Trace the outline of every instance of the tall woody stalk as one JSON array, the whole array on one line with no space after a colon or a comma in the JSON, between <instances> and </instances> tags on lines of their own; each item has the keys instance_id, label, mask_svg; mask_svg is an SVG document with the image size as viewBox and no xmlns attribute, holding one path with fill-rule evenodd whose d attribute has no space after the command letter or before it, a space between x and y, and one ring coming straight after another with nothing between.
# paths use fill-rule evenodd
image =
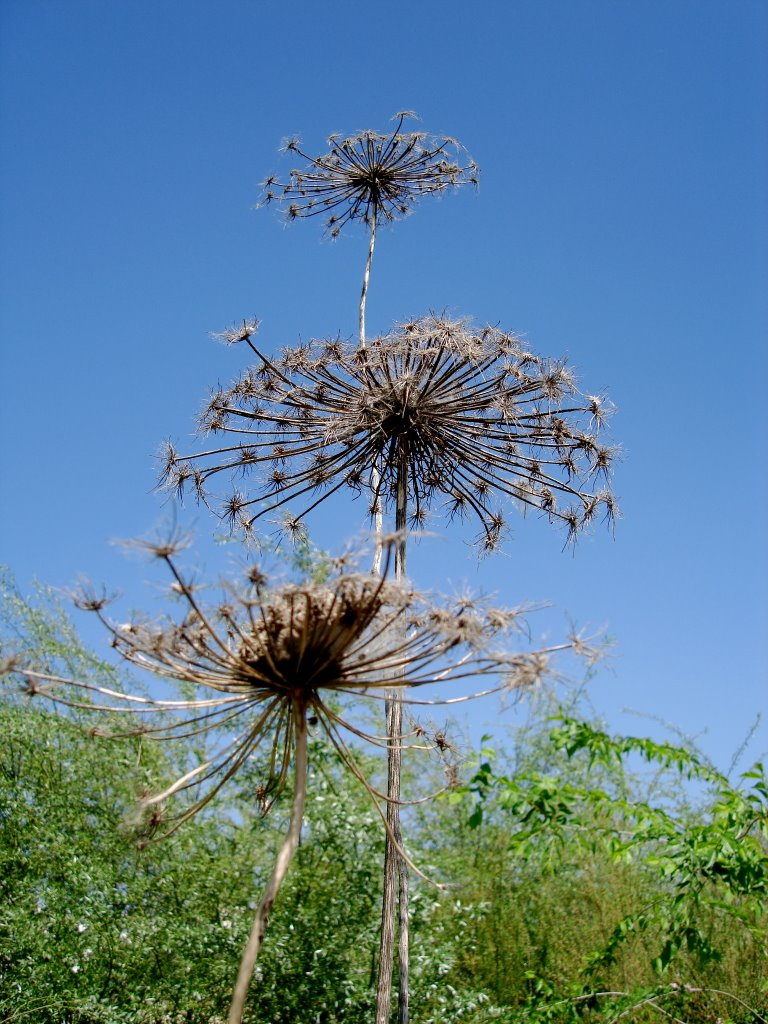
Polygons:
<instances>
[{"instance_id":1,"label":"tall woody stalk","mask_svg":"<svg viewBox=\"0 0 768 1024\"><path fill-rule=\"evenodd\" d=\"M252 926L251 932L242 956L233 993L227 1024L240 1024L255 965L266 930L273 905L298 846L303 820L308 771L306 707L296 699L293 712L295 728L294 775L295 780L289 827L282 845L278 853L272 873L265 889Z\"/></svg>"},{"instance_id":2,"label":"tall woody stalk","mask_svg":"<svg viewBox=\"0 0 768 1024\"><path fill-rule=\"evenodd\" d=\"M377 1003L376 1024L387 1024L391 999L391 984L393 973L393 942L389 936L394 922L394 905L395 873L398 881L398 1023L409 1024L409 877L407 864L395 846L402 847L402 833L400 819L401 775L401 759L400 738L403 734L403 706L396 691L390 693L387 708L387 732L390 745L388 754L387 809L389 829L386 837L379 976L377 987ZM395 524L396 530L395 569L397 581L404 580L406 571L407 485L408 459L408 435L402 434L398 440L398 459L396 485L396 505Z\"/></svg>"},{"instance_id":3,"label":"tall woody stalk","mask_svg":"<svg viewBox=\"0 0 768 1024\"><path fill-rule=\"evenodd\" d=\"M450 518L472 518L480 525L479 544L488 551L498 547L506 526L500 502L511 502L564 526L569 540L601 514L610 521L615 513L614 497L602 480L609 473L612 453L598 435L608 409L600 397L579 394L568 367L537 358L516 338L493 327L476 330L466 323L428 317L352 350L336 341L284 350L279 359L269 360L252 341L257 325L249 322L225 335L227 341L245 341L259 360L230 389L214 394L204 415L204 427L227 438L220 446L183 458L169 445L165 466L169 485L180 491L190 479L205 498L208 480L233 470L239 477L262 468L261 480L251 496L236 490L224 506L230 521L248 530L273 511L301 501L305 507L285 523L293 531L301 528L303 517L343 487L373 492L372 510L393 511L398 534L395 543L396 576L405 573L405 525L419 525L435 504ZM379 1007L385 1015L390 934L385 916ZM397 722L390 719L390 749L399 746ZM396 807L394 782L388 791L391 805ZM403 992L403 1013L407 1011L407 986ZM397 777L396 753L390 775Z\"/></svg>"},{"instance_id":4,"label":"tall woody stalk","mask_svg":"<svg viewBox=\"0 0 768 1024\"><path fill-rule=\"evenodd\" d=\"M285 148L300 155L306 162L305 168L291 171L287 184L270 177L265 184L265 202L289 200L288 215L290 219L324 214L330 235L336 237L345 223L358 219L369 225L369 241L359 306L359 348L366 347L365 312L379 214L391 222L409 211L415 199L476 178L476 168L471 161L466 167L450 157L459 156L459 148L453 139L430 137L423 133L401 133L401 129L410 112L396 114L397 124L391 135L366 131L350 138L330 137L330 152L314 159L301 151L297 140L289 140ZM386 842L381 937L377 991L377 1024L388 1021L393 969L393 941L395 906L395 872L399 872L399 965L399 1024L408 1023L408 868L395 852L390 836L401 837L399 817L402 709L391 696L386 705L389 743L388 766L388 833ZM380 538L383 531L383 516L380 492L380 470L375 459L370 468L375 533ZM396 580L404 579L405 538L397 544ZM405 488L401 513L396 516L396 530L406 529ZM382 545L377 543L372 572L381 572Z\"/></svg>"},{"instance_id":5,"label":"tall woody stalk","mask_svg":"<svg viewBox=\"0 0 768 1024\"><path fill-rule=\"evenodd\" d=\"M383 871L382 904L376 998L376 1024L387 1024L390 1012L392 983L394 972L394 945L396 908L398 925L398 1024L409 1024L409 883L408 866L396 847L402 847L402 832L400 814L403 719L402 706L395 691L389 689L385 703L385 717L388 743L387 764L387 792L385 849ZM396 582L401 583L405 577L407 506L406 476L407 468L407 438L401 437L402 455L398 465L395 564ZM370 234L359 308L359 343L361 350L366 347L365 314L376 235L376 207L370 215ZM383 524L382 501L374 499L373 513L376 542L372 572L377 575L381 572ZM376 460L371 466L371 488L374 495L380 492L380 473Z\"/></svg>"}]
</instances>

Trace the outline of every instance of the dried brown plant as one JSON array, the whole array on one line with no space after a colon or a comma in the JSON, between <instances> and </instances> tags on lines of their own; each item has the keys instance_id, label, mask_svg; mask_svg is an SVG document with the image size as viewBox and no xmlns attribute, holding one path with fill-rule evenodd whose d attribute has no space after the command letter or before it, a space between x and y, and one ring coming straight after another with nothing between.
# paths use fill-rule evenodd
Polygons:
<instances>
[{"instance_id":1,"label":"dried brown plant","mask_svg":"<svg viewBox=\"0 0 768 1024\"><path fill-rule=\"evenodd\" d=\"M277 202L283 204L289 221L323 215L328 233L335 238L348 223L360 221L368 228L368 249L359 303L359 344L365 346L365 314L378 222L392 222L409 213L418 199L469 183L478 185L478 167L454 138L419 132L401 132L405 120L416 118L416 113L403 111L395 115L396 126L390 134L366 130L350 136L333 135L328 138L329 152L315 158L303 151L297 139L286 140L284 149L299 156L304 162L303 166L291 170L285 182L272 175L263 184L262 206Z\"/></svg>"},{"instance_id":2,"label":"dried brown plant","mask_svg":"<svg viewBox=\"0 0 768 1024\"><path fill-rule=\"evenodd\" d=\"M303 151L297 139L286 140L284 148L304 161L301 166L290 171L287 182L271 176L264 184L263 205L276 201L282 204L289 220L321 216L332 239L348 224L358 220L368 228L368 245L358 307L358 345L366 347L366 309L378 224L397 220L410 212L417 200L469 183L478 184L478 167L455 139L422 132L402 132L405 121L417 117L413 112L400 112L394 116L394 131L383 133L367 130L348 137L337 135L328 138L329 152L316 158ZM392 850L387 840L382 936L376 1018L378 1024L387 1019L390 998L387 977L391 975L390 949L393 914ZM407 1024L408 987L406 982L408 951L407 878L404 865L399 860L401 898L400 1014L401 1024ZM388 754L389 793L393 798L387 811L392 831L399 834L399 753L393 745ZM396 702L386 709L391 737L401 730L401 709ZM367 468L374 493L379 492L380 468L375 461ZM373 513L374 529L379 536L383 531L383 516L380 503ZM405 542L401 543L395 570L399 578L404 570ZM382 551L379 547L374 558L374 572L380 571Z\"/></svg>"},{"instance_id":3,"label":"dried brown plant","mask_svg":"<svg viewBox=\"0 0 768 1024\"><path fill-rule=\"evenodd\" d=\"M519 338L493 327L477 329L467 322L429 316L402 326L362 348L331 340L283 350L279 358L269 359L254 344L255 321L226 334L226 341L246 341L259 360L229 389L214 392L201 417L201 431L233 441L183 456L169 443L164 452L163 482L181 494L188 482L208 501L211 478L223 473L242 480L220 508L231 525L251 532L257 522L290 508L285 523L291 531L300 530L305 516L333 493L346 488L367 494L370 513L395 511L395 529L421 527L438 502L445 516L478 522L480 547L491 551L499 545L506 523L504 503L531 509L566 528L568 541L598 516L613 520L617 504L607 484L614 451L598 437L610 407L602 397L581 394L564 362L550 362L531 353ZM250 486L247 478L255 471L258 479ZM378 468L371 484L371 466Z\"/></svg>"},{"instance_id":4,"label":"dried brown plant","mask_svg":"<svg viewBox=\"0 0 768 1024\"><path fill-rule=\"evenodd\" d=\"M478 168L454 138L401 130L405 121L417 116L405 111L395 115L396 125L393 131L387 133L365 130L351 136L331 135L328 139L329 152L313 157L303 150L297 138L284 141L283 149L302 158L303 166L290 170L286 181L271 175L263 184L263 204L275 202L283 203L289 220L322 215L331 237L336 237L345 226L352 222L394 221L407 214L418 199L467 183L477 184Z\"/></svg>"},{"instance_id":5,"label":"dried brown plant","mask_svg":"<svg viewBox=\"0 0 768 1024\"><path fill-rule=\"evenodd\" d=\"M221 336L226 342L247 342L259 360L233 387L215 392L201 417L201 430L226 439L206 450L181 456L170 443L164 453L163 482L181 495L190 482L204 502L218 503L209 488L219 473L233 474L236 488L218 507L230 524L255 537L257 523L281 514L288 534L303 537L305 516L333 493L348 488L366 495L377 535L382 536L384 516L394 514L396 579L405 578L406 528L420 528L434 512L480 524L479 543L487 551L498 547L505 531L505 505L512 503L565 526L568 541L598 516L613 520L617 509L607 481L613 452L598 436L608 410L602 398L580 394L566 365L542 360L511 334L433 316L402 325L369 343L366 337L366 306L378 224L405 216L420 198L478 181L478 168L455 139L402 130L409 113L396 114L394 131L329 137L329 152L314 158L293 138L284 147L302 162L283 179L273 176L264 183L263 204L281 203L289 220L321 217L331 238L356 220L368 229L368 248L359 302L357 346L332 341L285 349L278 358L269 359L253 344L257 321L246 322ZM395 695L403 682L402 666L389 666L388 734L387 843L376 1022L384 1024L389 1018L394 920L394 873L399 872L400 953L399 1020L408 1024L408 879L400 842L399 787L402 702ZM381 571L382 543L374 557L374 573Z\"/></svg>"},{"instance_id":6,"label":"dried brown plant","mask_svg":"<svg viewBox=\"0 0 768 1024\"><path fill-rule=\"evenodd\" d=\"M391 738L370 734L346 718L345 699L351 695L383 700L383 687L397 690L401 703L435 703L410 697L413 690L435 682L448 684L493 677L493 685L475 695L528 688L547 675L550 655L575 646L575 640L533 652L509 653L499 647L517 621L517 611L490 608L462 597L452 608L436 606L408 587L386 581L394 541L384 540L385 563L382 577L351 571L343 559L326 582L270 586L264 573L252 565L238 584L226 586L223 599L208 608L199 599L200 586L192 583L176 564L182 540L141 543L168 567L182 615L157 622L111 623L105 612L107 597L87 589L77 596L78 607L95 613L110 633L112 646L126 662L165 678L196 687L198 696L176 699L158 699L107 688L85 680L67 678L9 659L5 672L23 679L29 696L44 696L62 705L106 713L131 723L110 733L114 737L141 736L151 740L207 736L214 741L215 751L164 789L142 800L151 827L166 837L205 806L255 753L267 747L268 774L254 795L264 809L285 786L293 766L294 788L290 825L262 899L241 964L230 1011L229 1024L239 1023L250 979L274 900L299 841L306 790L308 719L327 737L345 766L367 788L386 826L382 805L389 799L367 781L348 744L349 735L386 747L410 745L430 749L412 733ZM187 797L174 816L165 811L167 800ZM438 703L453 703L471 698L464 694ZM408 860L398 841L398 855Z\"/></svg>"}]
</instances>

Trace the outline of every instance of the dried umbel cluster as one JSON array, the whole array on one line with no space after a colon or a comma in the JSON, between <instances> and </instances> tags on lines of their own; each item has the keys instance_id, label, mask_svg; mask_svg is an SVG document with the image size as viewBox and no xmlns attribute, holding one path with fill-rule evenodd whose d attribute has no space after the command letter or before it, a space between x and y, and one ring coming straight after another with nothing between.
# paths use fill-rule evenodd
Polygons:
<instances>
[{"instance_id":1,"label":"dried umbel cluster","mask_svg":"<svg viewBox=\"0 0 768 1024\"><path fill-rule=\"evenodd\" d=\"M498 649L515 626L518 613L461 600L451 607L436 607L412 590L385 580L392 545L388 540L384 578L347 570L343 559L326 583L270 586L260 571L252 566L237 586L228 586L223 601L208 607L198 601L199 588L186 579L177 565L177 542L148 546L171 570L173 594L182 602L183 616L157 623L138 622L116 625L105 616L105 597L84 592L76 599L80 607L95 613L111 634L113 647L125 661L162 677L198 687L197 696L186 699L157 699L122 692L7 661L4 672L23 678L29 695L42 695L63 705L106 712L131 723L115 727L114 736L140 735L157 740L213 734L215 753L144 803L157 808L174 794L192 794L175 817L154 821L169 833L207 804L248 759L266 749L269 768L256 797L265 808L287 781L298 732L305 733L308 720L328 737L343 762L369 790L346 740L352 734L385 747L392 741L366 733L345 718L345 695L383 699L382 687L395 688L407 704L410 692L432 682L451 683L493 676L489 692L527 688L547 674L549 656L576 641L532 652L514 653ZM402 735L393 742L407 743Z\"/></svg>"},{"instance_id":2,"label":"dried umbel cluster","mask_svg":"<svg viewBox=\"0 0 768 1024\"><path fill-rule=\"evenodd\" d=\"M391 133L383 133L367 130L348 137L333 135L328 138L329 152L315 158L304 152L297 139L290 139L283 145L286 150L299 156L304 161L303 166L291 170L286 182L273 175L264 182L263 203L282 202L290 220L322 215L330 235L335 238L344 226L354 220L370 224L376 221L393 221L408 213L418 199L466 183L477 183L477 167L454 139L420 132L401 132L404 121L415 114L402 112L396 115L397 124Z\"/></svg>"},{"instance_id":3,"label":"dried umbel cluster","mask_svg":"<svg viewBox=\"0 0 768 1024\"><path fill-rule=\"evenodd\" d=\"M188 482L208 501L210 479L223 472L234 477L236 489L221 505L231 525L251 531L257 521L288 507L287 523L294 531L308 513L334 492L346 487L369 495L370 511L391 511L399 499L412 527L421 526L436 503L446 516L475 519L481 527L480 542L487 551L497 547L505 526L503 503L510 501L566 525L569 539L598 516L614 519L615 503L607 484L613 451L598 439L607 411L604 399L579 393L572 374L563 363L549 362L529 352L518 338L491 326L480 330L465 322L430 316L404 325L364 346L351 347L335 340L286 349L272 361L254 346L255 321L226 334L226 341L246 341L259 359L231 388L214 393L201 418L201 431L225 438L224 444L182 457L171 444L164 451L163 483L181 493Z\"/></svg>"}]
</instances>

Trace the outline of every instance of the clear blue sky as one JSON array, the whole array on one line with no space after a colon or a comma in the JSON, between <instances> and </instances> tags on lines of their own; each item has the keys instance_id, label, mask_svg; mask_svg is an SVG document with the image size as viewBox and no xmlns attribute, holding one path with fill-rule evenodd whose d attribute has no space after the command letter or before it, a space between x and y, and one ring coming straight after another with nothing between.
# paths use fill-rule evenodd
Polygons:
<instances>
[{"instance_id":1,"label":"clear blue sky","mask_svg":"<svg viewBox=\"0 0 768 1024\"><path fill-rule=\"evenodd\" d=\"M611 434L625 452L614 479L624 515L613 537L601 530L565 554L560 536L534 517L516 521L506 555L479 563L453 534L423 542L412 565L418 582L496 590L506 602L550 600L560 611L531 625L555 636L567 619L608 630L617 643L611 666L592 685L593 702L618 728L639 731L651 726L620 715L622 706L667 718L692 734L723 767L766 701L768 342L768 5L762 0L549 0L291 4L196 0L5 0L0 7L2 242L2 514L0 555L26 587L34 577L64 587L80 572L123 588L127 605L142 606L142 582L155 572L121 558L107 540L143 533L168 513L155 493L153 454L165 436L186 440L208 387L238 375L246 353L217 346L207 335L245 316L259 316L266 349L325 335L353 336L364 245L359 233L328 244L314 222L284 227L274 210L254 211L260 180L286 165L276 151L282 137L296 132L319 153L329 132L385 127L395 110L417 109L426 129L459 137L482 167L481 190L429 203L379 239L369 310L369 332L431 309L474 317L526 335L535 351L568 356L587 392L607 389L618 407ZM359 528L361 509L349 504L348 513L314 519L314 539L328 546ZM234 552L203 543L205 561L213 574ZM213 530L206 512L190 512L203 542ZM749 749L755 757L768 748L766 722ZM473 710L475 724L497 719L493 705Z\"/></svg>"}]
</instances>

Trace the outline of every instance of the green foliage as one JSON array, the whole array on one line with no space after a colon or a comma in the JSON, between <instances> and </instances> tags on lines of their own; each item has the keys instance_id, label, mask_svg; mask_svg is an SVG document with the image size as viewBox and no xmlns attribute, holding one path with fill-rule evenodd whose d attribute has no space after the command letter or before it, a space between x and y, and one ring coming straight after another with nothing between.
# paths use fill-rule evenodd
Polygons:
<instances>
[{"instance_id":1,"label":"green foliage","mask_svg":"<svg viewBox=\"0 0 768 1024\"><path fill-rule=\"evenodd\" d=\"M512 760L485 741L470 763L468 784L409 812L410 851L422 869L450 883L446 894L420 884L412 892L412 1017L421 1024L566 1024L655 1020L667 1014L689 1023L765 1021L768 1004L768 934L764 914L768 876L768 783L759 764L733 784L684 747L610 734L572 716L547 717L518 738ZM175 774L188 755L182 744L108 739L92 732L94 716L86 710L59 715L5 687L0 722L0 1024L215 1024L223 1022L240 953L288 811L280 801L265 818L256 801L259 764L244 772L229 795L162 844L139 848L127 822L140 792ZM357 1024L372 1017L383 829L366 793L338 767L334 751L312 741L306 823L296 860L275 907L245 1019L252 1024ZM52 669L58 665L108 685L115 671L84 650L70 624L46 595L29 604L6 582L0 636L3 646L30 644ZM439 782L422 776L425 790Z\"/></svg>"},{"instance_id":2,"label":"green foliage","mask_svg":"<svg viewBox=\"0 0 768 1024\"><path fill-rule=\"evenodd\" d=\"M135 799L135 776L149 774L144 751L87 734L79 725L35 706L18 703L2 708L0 724L5 741L0 751L0 900L0 1019L21 1020L27 1012L37 1021L156 1021L165 1014L184 1013L184 1021L207 1022L225 1013L233 979L273 847L280 841L281 807L266 821L243 806L238 823L219 815L197 820L162 844L139 849L123 822ZM333 791L341 782L330 752L316 747L308 828L295 869L275 912L249 1020L294 1021L300 1008L313 1009L325 1021L358 1020L367 1003L369 959L357 953L372 948L375 932L376 871L382 842L371 811L355 793Z\"/></svg>"},{"instance_id":3,"label":"green foliage","mask_svg":"<svg viewBox=\"0 0 768 1024\"><path fill-rule=\"evenodd\" d=\"M628 1014L641 1021L640 1004L649 1010L683 1001L690 1020L695 1004L734 1003L723 1014L739 1011L739 1001L765 1011L768 943L764 914L768 876L768 787L761 764L744 774L735 786L686 748L635 737L614 737L594 725L568 717L556 717L538 739L548 743L550 772L542 775L534 766L507 774L494 768L492 751L482 751L469 784L450 798L465 805L468 834L491 876L471 897L476 906L484 898L489 908L484 964L495 963L484 988L508 999L523 976L529 992L516 1004L533 1020L617 1019ZM681 780L698 786L698 807L679 797ZM637 763L654 769L651 782L631 770Z\"/></svg>"}]
</instances>

